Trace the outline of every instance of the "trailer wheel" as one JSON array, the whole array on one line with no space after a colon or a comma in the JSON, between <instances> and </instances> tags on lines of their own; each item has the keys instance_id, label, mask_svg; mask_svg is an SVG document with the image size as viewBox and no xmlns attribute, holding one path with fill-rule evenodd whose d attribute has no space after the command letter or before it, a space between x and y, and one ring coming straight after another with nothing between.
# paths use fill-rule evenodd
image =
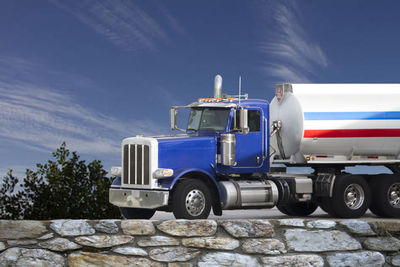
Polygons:
<instances>
[{"instance_id":1,"label":"trailer wheel","mask_svg":"<svg viewBox=\"0 0 400 267\"><path fill-rule=\"evenodd\" d=\"M304 217L309 215L313 213L318 207L318 204L317 204L313 202L302 202L298 203L293 203L285 205L279 205L277 206L278 210L287 215L292 216L300 216Z\"/></svg>"},{"instance_id":2,"label":"trailer wheel","mask_svg":"<svg viewBox=\"0 0 400 267\"><path fill-rule=\"evenodd\" d=\"M383 175L371 181L371 188L374 188L374 194L372 197L370 208L371 212L381 217L385 217L396 218L400 217L400 177L397 175Z\"/></svg>"},{"instance_id":3,"label":"trailer wheel","mask_svg":"<svg viewBox=\"0 0 400 267\"><path fill-rule=\"evenodd\" d=\"M149 219L155 214L156 210L151 209L133 208L119 207L121 208L119 208L122 215L125 219Z\"/></svg>"},{"instance_id":4,"label":"trailer wheel","mask_svg":"<svg viewBox=\"0 0 400 267\"><path fill-rule=\"evenodd\" d=\"M325 197L321 199L320 204L321 209L327 213L332 217L338 217L338 216L334 211L332 207L330 198L326 197Z\"/></svg>"},{"instance_id":5,"label":"trailer wheel","mask_svg":"<svg viewBox=\"0 0 400 267\"><path fill-rule=\"evenodd\" d=\"M361 176L349 175L342 176L338 176L336 179L333 190L333 194L332 198L328 199L328 209L332 209L332 213L342 218L357 218L362 216L370 206L371 199L371 195L369 186L365 179Z\"/></svg>"},{"instance_id":6,"label":"trailer wheel","mask_svg":"<svg viewBox=\"0 0 400 267\"><path fill-rule=\"evenodd\" d=\"M176 219L206 219L210 213L212 200L210 191L206 184L200 180L196 179L184 179L176 185L172 198L172 207L173 213Z\"/></svg>"}]
</instances>

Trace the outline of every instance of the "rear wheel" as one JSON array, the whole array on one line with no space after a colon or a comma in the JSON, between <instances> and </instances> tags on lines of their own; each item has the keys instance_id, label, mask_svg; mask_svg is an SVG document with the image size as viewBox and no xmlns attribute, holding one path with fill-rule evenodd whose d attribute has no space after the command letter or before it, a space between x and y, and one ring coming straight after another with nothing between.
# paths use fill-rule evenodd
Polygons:
<instances>
[{"instance_id":1,"label":"rear wheel","mask_svg":"<svg viewBox=\"0 0 400 267\"><path fill-rule=\"evenodd\" d=\"M200 180L194 179L184 179L176 185L172 198L172 207L173 213L176 219L206 219L210 213L211 207L211 194L209 189L205 183Z\"/></svg>"},{"instance_id":2,"label":"rear wheel","mask_svg":"<svg viewBox=\"0 0 400 267\"><path fill-rule=\"evenodd\" d=\"M371 195L369 185L362 176L348 175L344 175L342 176L337 176L334 186L332 198L327 198L323 201L325 201L324 207L328 212L331 216L343 218L357 218L362 216L370 206L371 199Z\"/></svg>"},{"instance_id":3,"label":"rear wheel","mask_svg":"<svg viewBox=\"0 0 400 267\"><path fill-rule=\"evenodd\" d=\"M332 207L330 198L326 197L325 197L321 199L320 205L321 209L327 213L332 217L338 217L338 216L334 211Z\"/></svg>"},{"instance_id":4,"label":"rear wheel","mask_svg":"<svg viewBox=\"0 0 400 267\"><path fill-rule=\"evenodd\" d=\"M119 207L121 208L119 208L122 215L125 219L149 219L155 214L156 210L151 209L133 208Z\"/></svg>"},{"instance_id":5,"label":"rear wheel","mask_svg":"<svg viewBox=\"0 0 400 267\"><path fill-rule=\"evenodd\" d=\"M293 203L285 205L279 205L277 206L278 210L287 215L292 216L300 216L304 217L309 215L313 213L318 207L317 203L311 202L300 202L298 203Z\"/></svg>"},{"instance_id":6,"label":"rear wheel","mask_svg":"<svg viewBox=\"0 0 400 267\"><path fill-rule=\"evenodd\" d=\"M383 175L375 178L371 183L371 187L374 188L374 194L372 197L370 208L371 212L381 217L385 217L396 218L400 217L400 176L396 175Z\"/></svg>"}]
</instances>

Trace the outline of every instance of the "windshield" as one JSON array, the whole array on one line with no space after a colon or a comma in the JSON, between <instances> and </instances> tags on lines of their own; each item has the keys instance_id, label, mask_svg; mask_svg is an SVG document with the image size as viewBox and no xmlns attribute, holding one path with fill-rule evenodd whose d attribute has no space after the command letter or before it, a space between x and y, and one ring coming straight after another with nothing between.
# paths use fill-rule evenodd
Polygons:
<instances>
[{"instance_id":1,"label":"windshield","mask_svg":"<svg viewBox=\"0 0 400 267\"><path fill-rule=\"evenodd\" d=\"M220 108L192 108L190 112L188 123L187 130L194 130L199 131L197 130L210 131L225 131L227 122L230 111L230 109Z\"/></svg>"}]
</instances>

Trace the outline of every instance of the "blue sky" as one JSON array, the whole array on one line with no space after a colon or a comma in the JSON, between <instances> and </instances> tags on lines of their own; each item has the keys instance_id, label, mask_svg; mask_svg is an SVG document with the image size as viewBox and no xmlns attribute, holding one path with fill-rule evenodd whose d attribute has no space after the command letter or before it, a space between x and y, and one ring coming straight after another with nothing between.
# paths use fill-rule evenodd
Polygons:
<instances>
[{"instance_id":1,"label":"blue sky","mask_svg":"<svg viewBox=\"0 0 400 267\"><path fill-rule=\"evenodd\" d=\"M229 0L211 1L159 1L145 0L131 1L109 0L51 1L2 0L0 12L0 175L11 168L21 175L25 168L34 168L36 162L45 162L64 140L70 149L78 151L86 160L100 159L106 168L120 163L120 143L122 138L139 134L151 135L168 133L168 106L187 104L200 97L211 97L213 90L213 77L218 73L223 76L223 92L236 94L238 77L242 75L242 89L253 98L272 99L275 84L279 82L344 83L398 83L400 64L400 17L398 13L400 1L260 1Z\"/></svg>"}]
</instances>

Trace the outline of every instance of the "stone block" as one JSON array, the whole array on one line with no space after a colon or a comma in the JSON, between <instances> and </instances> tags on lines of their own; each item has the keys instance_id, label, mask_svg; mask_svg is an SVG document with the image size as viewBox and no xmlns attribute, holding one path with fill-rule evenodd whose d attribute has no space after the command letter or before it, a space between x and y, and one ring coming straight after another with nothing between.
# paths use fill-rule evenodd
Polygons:
<instances>
[{"instance_id":1,"label":"stone block","mask_svg":"<svg viewBox=\"0 0 400 267\"><path fill-rule=\"evenodd\" d=\"M170 220L161 223L156 227L161 231L170 235L177 236L189 237L196 236L210 236L215 234L217 229L217 225L216 221L210 220Z\"/></svg>"},{"instance_id":2,"label":"stone block","mask_svg":"<svg viewBox=\"0 0 400 267\"><path fill-rule=\"evenodd\" d=\"M336 222L335 221L327 220L315 220L307 222L307 227L310 228L314 228L325 229L334 228L336 226Z\"/></svg>"},{"instance_id":3,"label":"stone block","mask_svg":"<svg viewBox=\"0 0 400 267\"><path fill-rule=\"evenodd\" d=\"M31 239L32 240L7 240L7 244L10 246L20 246L33 245L39 243L35 240Z\"/></svg>"},{"instance_id":4,"label":"stone block","mask_svg":"<svg viewBox=\"0 0 400 267\"><path fill-rule=\"evenodd\" d=\"M381 253L372 251L360 251L362 252L346 253L337 253L327 256L327 260L330 266L338 267L353 266L374 267L383 266L385 263L385 257Z\"/></svg>"},{"instance_id":5,"label":"stone block","mask_svg":"<svg viewBox=\"0 0 400 267\"><path fill-rule=\"evenodd\" d=\"M285 245L280 241L276 239L250 239L243 242L242 246L242 250L247 253L255 253L259 254L276 255L286 253Z\"/></svg>"},{"instance_id":6,"label":"stone block","mask_svg":"<svg viewBox=\"0 0 400 267\"><path fill-rule=\"evenodd\" d=\"M201 257L198 263L198 267L211 267L209 266L218 267L226 267L230 266L234 267L238 266L244 266L259 267L262 265L258 261L256 257L236 253L218 252L213 253L208 253Z\"/></svg>"},{"instance_id":7,"label":"stone block","mask_svg":"<svg viewBox=\"0 0 400 267\"><path fill-rule=\"evenodd\" d=\"M146 251L144 249L135 247L133 246L122 246L114 248L113 247L112 251L117 253L125 255L138 256L146 256L148 255Z\"/></svg>"},{"instance_id":8,"label":"stone block","mask_svg":"<svg viewBox=\"0 0 400 267\"><path fill-rule=\"evenodd\" d=\"M162 262L176 262L189 261L193 259L198 256L201 252L200 250L196 249L180 247L164 247L162 248L156 248L151 250L149 254L149 257L154 260Z\"/></svg>"},{"instance_id":9,"label":"stone block","mask_svg":"<svg viewBox=\"0 0 400 267\"><path fill-rule=\"evenodd\" d=\"M273 267L323 267L324 265L324 261L322 257L318 255L306 255L302 254L304 255L287 255L283 256L267 257L262 257L261 259L264 264L264 266Z\"/></svg>"},{"instance_id":10,"label":"stone block","mask_svg":"<svg viewBox=\"0 0 400 267\"><path fill-rule=\"evenodd\" d=\"M294 251L303 252L314 252L335 251L339 251L356 250L361 249L361 245L358 241L347 234L347 233L335 230L316 230L312 231L301 229L290 229L286 230L284 235L289 249Z\"/></svg>"},{"instance_id":11,"label":"stone block","mask_svg":"<svg viewBox=\"0 0 400 267\"><path fill-rule=\"evenodd\" d=\"M133 235L151 235L155 234L155 228L152 222L147 220L124 220L122 221L121 222L121 227L123 231L124 234Z\"/></svg>"},{"instance_id":12,"label":"stone block","mask_svg":"<svg viewBox=\"0 0 400 267\"><path fill-rule=\"evenodd\" d=\"M302 227L306 226L304 224L304 220L302 219L280 219L279 222L280 226L287 226L298 227Z\"/></svg>"},{"instance_id":13,"label":"stone block","mask_svg":"<svg viewBox=\"0 0 400 267\"><path fill-rule=\"evenodd\" d=\"M64 237L69 236L91 235L95 233L95 229L86 222L86 220L55 220L51 222L50 228L54 230L55 232Z\"/></svg>"},{"instance_id":14,"label":"stone block","mask_svg":"<svg viewBox=\"0 0 400 267\"><path fill-rule=\"evenodd\" d=\"M189 247L206 248L212 249L229 250L233 250L239 247L239 245L240 245L238 240L227 237L198 237L196 238L187 238L182 240L182 244L185 246Z\"/></svg>"},{"instance_id":15,"label":"stone block","mask_svg":"<svg viewBox=\"0 0 400 267\"><path fill-rule=\"evenodd\" d=\"M43 242L39 244L40 247L55 251L60 251L60 252L82 248L83 247L79 245L64 238L56 238L51 240Z\"/></svg>"},{"instance_id":16,"label":"stone block","mask_svg":"<svg viewBox=\"0 0 400 267\"><path fill-rule=\"evenodd\" d=\"M373 236L377 234L372 230L370 226L367 222L359 220L345 220L341 222L340 223L340 224L346 227L351 233L364 236Z\"/></svg>"},{"instance_id":17,"label":"stone block","mask_svg":"<svg viewBox=\"0 0 400 267\"><path fill-rule=\"evenodd\" d=\"M270 222L266 220L227 220L225 221L221 221L221 224L226 231L231 235L235 237L274 237L274 229Z\"/></svg>"},{"instance_id":18,"label":"stone block","mask_svg":"<svg viewBox=\"0 0 400 267\"><path fill-rule=\"evenodd\" d=\"M111 234L115 234L119 232L119 228L117 224L115 223L119 220L101 220L94 226L96 230L101 232Z\"/></svg>"},{"instance_id":19,"label":"stone block","mask_svg":"<svg viewBox=\"0 0 400 267\"><path fill-rule=\"evenodd\" d=\"M138 245L142 247L161 246L175 246L179 245L179 241L177 239L169 237L163 236L153 236L149 238L151 239L143 239L139 241L138 240Z\"/></svg>"},{"instance_id":20,"label":"stone block","mask_svg":"<svg viewBox=\"0 0 400 267\"><path fill-rule=\"evenodd\" d=\"M33 249L21 248L13 247L15 248L10 248L6 250L0 254L0 266L32 266L55 267L66 266L64 257L56 253L43 249Z\"/></svg>"},{"instance_id":21,"label":"stone block","mask_svg":"<svg viewBox=\"0 0 400 267\"><path fill-rule=\"evenodd\" d=\"M166 265L156 262L154 262L146 258L135 258L122 256L118 256L105 254L84 252L76 252L78 253L73 253L68 256L68 267L86 267L109 266L121 266L144 267L160 267Z\"/></svg>"},{"instance_id":22,"label":"stone block","mask_svg":"<svg viewBox=\"0 0 400 267\"><path fill-rule=\"evenodd\" d=\"M120 245L125 244L132 242L134 238L132 236L126 235L95 235L91 236L84 236L76 237L74 241L83 246L86 246L100 248L106 248Z\"/></svg>"},{"instance_id":23,"label":"stone block","mask_svg":"<svg viewBox=\"0 0 400 267\"><path fill-rule=\"evenodd\" d=\"M396 251L400 250L400 242L397 238L391 237L370 237L372 238L367 238L363 243L366 248L371 250L384 251Z\"/></svg>"},{"instance_id":24,"label":"stone block","mask_svg":"<svg viewBox=\"0 0 400 267\"><path fill-rule=\"evenodd\" d=\"M48 231L44 223L40 221L24 221L0 220L0 239L13 239L36 238L42 235Z\"/></svg>"}]
</instances>

